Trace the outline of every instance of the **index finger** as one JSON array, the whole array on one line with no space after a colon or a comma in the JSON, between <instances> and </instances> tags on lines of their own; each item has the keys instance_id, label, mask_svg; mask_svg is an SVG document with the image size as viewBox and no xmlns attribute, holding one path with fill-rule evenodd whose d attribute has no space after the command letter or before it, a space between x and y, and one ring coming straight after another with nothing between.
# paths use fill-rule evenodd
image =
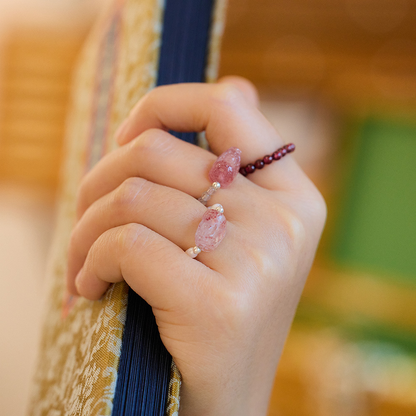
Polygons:
<instances>
[{"instance_id":1,"label":"index finger","mask_svg":"<svg viewBox=\"0 0 416 416\"><path fill-rule=\"evenodd\" d=\"M140 100L118 132L118 144L125 144L150 128L188 132L198 132L205 131L207 139L213 152L218 155L233 146L238 147L242 152L242 165L247 164L272 153L283 145L283 141L272 126L258 109L248 101L237 87L229 83L213 84L201 84L189 83L157 87ZM250 177L252 181L268 189L280 189L283 182L286 188L289 182L299 188L306 177L291 157L287 157Z\"/></svg>"}]
</instances>

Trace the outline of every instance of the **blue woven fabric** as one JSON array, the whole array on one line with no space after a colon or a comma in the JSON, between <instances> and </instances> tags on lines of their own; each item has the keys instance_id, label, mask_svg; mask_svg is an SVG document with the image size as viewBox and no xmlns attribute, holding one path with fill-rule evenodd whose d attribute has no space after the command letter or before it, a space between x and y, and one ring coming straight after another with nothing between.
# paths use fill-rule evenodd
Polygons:
<instances>
[{"instance_id":1,"label":"blue woven fabric","mask_svg":"<svg viewBox=\"0 0 416 416\"><path fill-rule=\"evenodd\" d=\"M121 354L112 414L114 416L164 416L170 377L171 357L161 341L156 323L150 306L130 289L128 299L127 316L123 336ZM207 51L214 0L166 0L164 16L157 85L187 82L204 82ZM196 133L188 132L170 132L177 137L191 143L196 143Z\"/></svg>"}]
</instances>

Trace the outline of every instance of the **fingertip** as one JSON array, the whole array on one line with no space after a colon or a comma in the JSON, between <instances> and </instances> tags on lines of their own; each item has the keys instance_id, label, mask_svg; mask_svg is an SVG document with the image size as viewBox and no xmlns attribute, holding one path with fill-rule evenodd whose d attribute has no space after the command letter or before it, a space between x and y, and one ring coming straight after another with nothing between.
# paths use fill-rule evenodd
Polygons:
<instances>
[{"instance_id":1,"label":"fingertip","mask_svg":"<svg viewBox=\"0 0 416 416\"><path fill-rule=\"evenodd\" d=\"M79 297L82 293L82 282L81 282L83 271L83 267L77 274L74 281L74 287Z\"/></svg>"},{"instance_id":2,"label":"fingertip","mask_svg":"<svg viewBox=\"0 0 416 416\"><path fill-rule=\"evenodd\" d=\"M76 289L80 296L92 301L100 300L103 296L111 283L107 282L100 279L96 276L86 271L84 266L78 273L75 279L75 285Z\"/></svg>"},{"instance_id":3,"label":"fingertip","mask_svg":"<svg viewBox=\"0 0 416 416\"><path fill-rule=\"evenodd\" d=\"M66 286L68 294L72 295L73 296L80 296L75 283L76 282L71 279L70 278L68 274L66 277L66 282L67 282Z\"/></svg>"},{"instance_id":4,"label":"fingertip","mask_svg":"<svg viewBox=\"0 0 416 416\"><path fill-rule=\"evenodd\" d=\"M235 85L243 94L247 101L255 107L259 107L259 97L257 89L253 83L247 79L240 76L229 75L231 76L225 76L220 78L217 82L220 83L229 83Z\"/></svg>"}]
</instances>

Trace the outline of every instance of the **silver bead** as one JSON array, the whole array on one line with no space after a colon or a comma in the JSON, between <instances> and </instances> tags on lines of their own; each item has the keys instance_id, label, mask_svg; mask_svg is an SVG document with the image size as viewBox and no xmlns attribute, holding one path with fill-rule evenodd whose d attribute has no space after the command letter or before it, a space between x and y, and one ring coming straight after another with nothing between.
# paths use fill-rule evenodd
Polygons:
<instances>
[{"instance_id":1,"label":"silver bead","mask_svg":"<svg viewBox=\"0 0 416 416\"><path fill-rule=\"evenodd\" d=\"M187 254L192 258L198 257L197 256L199 253L200 255L201 249L197 246L193 247L192 247L186 250L186 254Z\"/></svg>"},{"instance_id":2,"label":"silver bead","mask_svg":"<svg viewBox=\"0 0 416 416\"><path fill-rule=\"evenodd\" d=\"M224 209L222 205L220 204L215 204L211 206L210 205L209 209L213 209L219 212L220 213L224 213Z\"/></svg>"}]
</instances>

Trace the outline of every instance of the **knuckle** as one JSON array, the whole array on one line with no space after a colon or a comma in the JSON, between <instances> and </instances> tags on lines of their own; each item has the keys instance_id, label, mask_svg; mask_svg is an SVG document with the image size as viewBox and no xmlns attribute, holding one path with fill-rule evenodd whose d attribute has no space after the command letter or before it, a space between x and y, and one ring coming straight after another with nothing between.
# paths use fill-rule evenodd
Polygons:
<instances>
[{"instance_id":1,"label":"knuckle","mask_svg":"<svg viewBox=\"0 0 416 416\"><path fill-rule=\"evenodd\" d=\"M214 104L229 107L237 107L242 101L243 95L239 88L232 84L228 83L224 83L222 84L218 84L214 85L212 90L211 97L212 101L213 99Z\"/></svg>"},{"instance_id":2,"label":"knuckle","mask_svg":"<svg viewBox=\"0 0 416 416\"><path fill-rule=\"evenodd\" d=\"M268 251L262 247L257 249L251 248L248 254L251 261L252 266L256 272L256 275L265 276L270 276L275 269L275 261L270 250Z\"/></svg>"},{"instance_id":3,"label":"knuckle","mask_svg":"<svg viewBox=\"0 0 416 416\"><path fill-rule=\"evenodd\" d=\"M305 243L307 234L306 227L305 223L301 219L296 213L290 210L286 210L282 216L283 221L282 224L282 231L281 235L285 242L285 246L289 248L290 251L296 250L297 251L301 249Z\"/></svg>"},{"instance_id":4,"label":"knuckle","mask_svg":"<svg viewBox=\"0 0 416 416\"><path fill-rule=\"evenodd\" d=\"M135 153L144 154L154 151L164 150L169 143L169 135L162 130L156 128L152 128L145 131L130 143L130 147Z\"/></svg>"},{"instance_id":5,"label":"knuckle","mask_svg":"<svg viewBox=\"0 0 416 416\"><path fill-rule=\"evenodd\" d=\"M128 255L131 251L136 245L140 236L142 236L147 231L146 227L140 224L136 223L129 223L120 228L118 231L116 239L117 239L117 247L119 247L120 253L122 255Z\"/></svg>"},{"instance_id":6,"label":"knuckle","mask_svg":"<svg viewBox=\"0 0 416 416\"><path fill-rule=\"evenodd\" d=\"M91 247L86 258L84 266L85 271L89 274L89 273L94 274L94 273L97 269L96 265L100 263L98 258L99 252L99 247L104 247L102 246L108 244L108 239L104 236L100 236L94 243Z\"/></svg>"},{"instance_id":7,"label":"knuckle","mask_svg":"<svg viewBox=\"0 0 416 416\"><path fill-rule=\"evenodd\" d=\"M152 108L157 101L160 100L163 95L165 91L170 86L166 85L162 85L154 88L147 92L140 100L138 106L141 110L149 108ZM134 109L134 107L132 111L136 110Z\"/></svg>"},{"instance_id":8,"label":"knuckle","mask_svg":"<svg viewBox=\"0 0 416 416\"><path fill-rule=\"evenodd\" d=\"M150 191L152 183L142 178L134 177L130 177L125 180L115 191L112 203L112 208L116 211L115 214L124 212L129 209L139 196L142 197L146 195Z\"/></svg>"},{"instance_id":9,"label":"knuckle","mask_svg":"<svg viewBox=\"0 0 416 416\"><path fill-rule=\"evenodd\" d=\"M253 303L248 291L245 291L228 288L228 290L221 289L223 290L217 292L215 305L220 305L215 307L212 313L215 317L217 326L221 328L224 333L228 333L232 338L237 333L241 333L242 328L244 328L252 315Z\"/></svg>"}]
</instances>

